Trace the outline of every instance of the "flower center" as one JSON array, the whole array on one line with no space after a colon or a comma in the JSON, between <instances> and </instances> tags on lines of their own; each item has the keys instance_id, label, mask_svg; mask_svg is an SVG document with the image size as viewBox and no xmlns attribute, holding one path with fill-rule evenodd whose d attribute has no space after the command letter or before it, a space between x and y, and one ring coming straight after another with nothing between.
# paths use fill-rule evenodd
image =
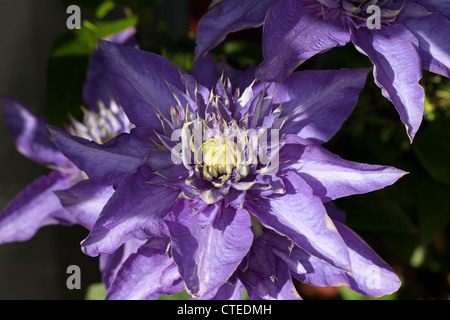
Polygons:
<instances>
[{"instance_id":1,"label":"flower center","mask_svg":"<svg viewBox=\"0 0 450 320\"><path fill-rule=\"evenodd\" d=\"M215 178L228 179L232 173L233 169L239 165L240 161L240 155L237 144L228 138L223 136L218 135L202 144L203 170L203 176L206 180L211 181Z\"/></svg>"},{"instance_id":2,"label":"flower center","mask_svg":"<svg viewBox=\"0 0 450 320\"><path fill-rule=\"evenodd\" d=\"M187 170L182 191L182 196L189 199L200 199L206 203L212 204L222 200L226 201L226 205L242 207L246 192L252 188L259 189L265 195L275 193L279 193L282 188L278 179L273 178L279 167L278 155L281 146L278 133L280 127L284 121L284 117L279 117L280 110L275 110L269 120L261 126L257 122L262 114L268 113L272 97L265 97L265 91L261 92L261 96L252 98L252 103L244 101L249 98L245 95L242 99L232 100L238 96L238 90L235 96L231 94L231 88L226 79L220 82L221 87L217 88L222 95L211 94L210 99L203 109L192 110L188 104L185 109L177 105L170 109L170 119L159 113L163 131L154 131L160 141L153 141L159 150L170 151L170 157L175 165L181 165ZM167 174L171 176L171 166L154 172L163 177L167 168ZM274 129L272 121L276 124Z\"/></svg>"}]
</instances>

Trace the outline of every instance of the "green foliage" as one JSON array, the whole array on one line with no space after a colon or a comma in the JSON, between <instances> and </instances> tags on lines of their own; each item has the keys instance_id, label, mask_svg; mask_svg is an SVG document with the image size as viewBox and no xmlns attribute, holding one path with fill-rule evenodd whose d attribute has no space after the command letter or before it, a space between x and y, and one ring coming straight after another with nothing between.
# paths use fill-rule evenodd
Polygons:
<instances>
[{"instance_id":1,"label":"green foliage","mask_svg":"<svg viewBox=\"0 0 450 320\"><path fill-rule=\"evenodd\" d=\"M397 294L395 293L378 298L373 298L369 297L359 294L354 291L350 289L344 288L339 288L339 292L340 296L343 300L396 300L397 298Z\"/></svg>"},{"instance_id":2,"label":"green foliage","mask_svg":"<svg viewBox=\"0 0 450 320\"><path fill-rule=\"evenodd\" d=\"M106 290L103 284L104 283L94 283L89 286L86 291L85 295L84 300L104 300L106 296Z\"/></svg>"},{"instance_id":3,"label":"green foliage","mask_svg":"<svg viewBox=\"0 0 450 320\"><path fill-rule=\"evenodd\" d=\"M186 291L182 291L182 292L172 295L163 295L157 300L189 300L189 295Z\"/></svg>"}]
</instances>

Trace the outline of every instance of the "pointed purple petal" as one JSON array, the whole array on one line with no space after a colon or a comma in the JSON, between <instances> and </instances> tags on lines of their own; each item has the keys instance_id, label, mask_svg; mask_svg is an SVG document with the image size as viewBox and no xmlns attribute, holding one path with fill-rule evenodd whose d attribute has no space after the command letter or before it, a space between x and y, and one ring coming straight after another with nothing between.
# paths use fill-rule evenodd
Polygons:
<instances>
[{"instance_id":1,"label":"pointed purple petal","mask_svg":"<svg viewBox=\"0 0 450 320\"><path fill-rule=\"evenodd\" d=\"M334 71L302 71L294 73L276 87L273 99L273 104L279 104L283 107L283 112L282 116L291 115L288 120L283 126L280 133L287 134L289 133L296 134L303 138L312 140L321 143L328 141L340 128L342 124L348 117L353 110L357 103L359 95L365 84L369 69L333 70Z\"/></svg>"},{"instance_id":2,"label":"pointed purple petal","mask_svg":"<svg viewBox=\"0 0 450 320\"><path fill-rule=\"evenodd\" d=\"M325 20L316 16L316 11L305 6L304 2L296 0L274 0L264 24L263 39L263 49L264 61L258 68L256 72L257 78L267 82L273 81L277 82L281 81L303 62L316 54L338 46L342 46L350 41L350 34L340 19L332 20Z\"/></svg>"},{"instance_id":3,"label":"pointed purple petal","mask_svg":"<svg viewBox=\"0 0 450 320\"><path fill-rule=\"evenodd\" d=\"M225 0L215 6L201 18L198 24L195 53L196 56L195 61L196 62L204 57L206 53L215 47L225 39L228 34L242 29L258 27L262 25L272 0L249 0L245 1L237 0Z\"/></svg>"},{"instance_id":4,"label":"pointed purple petal","mask_svg":"<svg viewBox=\"0 0 450 320\"><path fill-rule=\"evenodd\" d=\"M103 56L118 101L124 110L131 122L138 126L160 129L161 123L156 113L160 112L168 119L170 119L170 107L178 104L170 88L172 86L182 92L188 91L193 100L196 89L209 95L209 91L199 84L196 88L195 80L184 71L173 64L161 56L134 48L123 46L105 41L99 41L99 49ZM183 93L179 98L185 100L189 100L187 95ZM195 105L189 106L195 109ZM183 104L182 108L187 107Z\"/></svg>"},{"instance_id":5,"label":"pointed purple petal","mask_svg":"<svg viewBox=\"0 0 450 320\"><path fill-rule=\"evenodd\" d=\"M89 236L82 243L82 249L87 255L96 256L99 254L108 254L113 252L125 242L131 239L147 239L153 236L166 236L168 232L163 220L164 216L170 212L180 192L163 185L156 185L149 183L147 177L140 173L127 177L112 196L101 212Z\"/></svg>"},{"instance_id":6,"label":"pointed purple petal","mask_svg":"<svg viewBox=\"0 0 450 320\"><path fill-rule=\"evenodd\" d=\"M221 203L207 206L202 203L195 204L187 200L179 200L174 209L165 219L170 233L173 257L179 268L180 273L190 294L196 298L209 299L215 296L220 287L225 284L247 253L252 243L253 235L250 229L251 225L250 217L247 211L223 207Z\"/></svg>"},{"instance_id":7,"label":"pointed purple petal","mask_svg":"<svg viewBox=\"0 0 450 320\"><path fill-rule=\"evenodd\" d=\"M141 246L136 253L131 254L127 260L125 261L117 274L115 279L108 291L106 298L108 300L141 300L156 299L163 294L172 294L177 293L183 290L183 285L180 276L177 272L172 272L172 269L176 271L176 267L171 257L167 253L168 243L167 239L160 239L156 238Z\"/></svg>"},{"instance_id":8,"label":"pointed purple petal","mask_svg":"<svg viewBox=\"0 0 450 320\"><path fill-rule=\"evenodd\" d=\"M64 208L69 211L72 216L77 220L77 222L89 230L92 230L93 226L104 206L115 191L112 186L103 186L96 184L89 180L84 180L79 182L70 188L55 192Z\"/></svg>"},{"instance_id":9,"label":"pointed purple petal","mask_svg":"<svg viewBox=\"0 0 450 320\"><path fill-rule=\"evenodd\" d=\"M387 166L363 164L345 160L315 144L296 136L288 136L289 141L283 147L280 152L280 171L287 170L295 170L311 187L314 191L314 194L320 197L324 202L351 195L362 194L381 189L394 183L407 173L403 171L392 167Z\"/></svg>"},{"instance_id":10,"label":"pointed purple petal","mask_svg":"<svg viewBox=\"0 0 450 320\"><path fill-rule=\"evenodd\" d=\"M70 187L71 185L67 178L57 171L53 171L47 176L43 176L38 178L17 195L0 214L0 244L12 242L29 240L42 226L57 224L64 224L71 225L76 223L75 219L61 206L58 197L52 192Z\"/></svg>"},{"instance_id":11,"label":"pointed purple petal","mask_svg":"<svg viewBox=\"0 0 450 320\"><path fill-rule=\"evenodd\" d=\"M390 266L384 261L356 234L345 225L335 222L336 226L343 238L349 250L352 267L352 273L345 272L307 254L302 250L297 247L292 251L292 258L296 259L305 266L308 272L294 276L302 282L306 282L314 286L323 287L335 286L342 287L347 287L361 294L372 297L378 297L390 294L398 290L401 284L400 280Z\"/></svg>"},{"instance_id":12,"label":"pointed purple petal","mask_svg":"<svg viewBox=\"0 0 450 320\"><path fill-rule=\"evenodd\" d=\"M52 127L48 127L59 150L76 165L79 169L83 171L96 183L103 185L118 185L125 176L135 173L138 167L144 163L146 154L150 145L145 143L131 134L122 134L101 145L83 138L75 137L60 129Z\"/></svg>"},{"instance_id":13,"label":"pointed purple petal","mask_svg":"<svg viewBox=\"0 0 450 320\"><path fill-rule=\"evenodd\" d=\"M17 148L20 153L40 164L64 167L67 165L68 161L50 140L50 134L47 128L47 123L45 119L39 118L17 101L11 98L4 96L0 98L0 103L6 127L14 140Z\"/></svg>"},{"instance_id":14,"label":"pointed purple petal","mask_svg":"<svg viewBox=\"0 0 450 320\"><path fill-rule=\"evenodd\" d=\"M406 28L398 24L393 24L389 29L385 29L372 31L366 28L355 29L352 34L352 41L359 50L367 55L374 65L374 76L376 84L382 89L382 94L394 104L400 116L400 118L407 128L407 133L412 141L422 121L425 95L424 90L418 81L422 78L422 62L418 50L419 44L415 36Z\"/></svg>"},{"instance_id":15,"label":"pointed purple petal","mask_svg":"<svg viewBox=\"0 0 450 320\"><path fill-rule=\"evenodd\" d=\"M351 267L347 249L327 213L319 197L313 195L313 191L303 179L293 172L287 172L283 178L286 188L286 193L282 195L275 195L268 198L255 198L247 207L251 213L255 215L266 227L276 230L277 232L286 236L299 246L311 254L316 256L344 270L351 270Z\"/></svg>"}]
</instances>

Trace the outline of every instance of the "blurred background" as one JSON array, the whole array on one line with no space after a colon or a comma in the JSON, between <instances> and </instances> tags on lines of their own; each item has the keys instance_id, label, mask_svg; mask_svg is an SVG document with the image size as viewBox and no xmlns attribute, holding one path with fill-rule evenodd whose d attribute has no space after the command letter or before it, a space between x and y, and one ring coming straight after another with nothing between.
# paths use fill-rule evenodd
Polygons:
<instances>
[{"instance_id":1,"label":"blurred background","mask_svg":"<svg viewBox=\"0 0 450 320\"><path fill-rule=\"evenodd\" d=\"M422 83L426 91L426 107L423 124L412 145L408 140L405 129L392 104L381 96L370 75L355 110L339 132L325 147L347 160L394 166L411 173L392 186L373 193L340 199L335 203L347 212L347 224L372 246L374 250L396 270L403 283L399 291L382 299L427 299L446 300L450 298L450 102L450 80L424 71ZM89 58L97 39L132 26L137 27L137 40L142 49L160 54L187 71L192 67L196 26L200 17L207 11L210 0L91 0L77 1L55 0L17 0L0 2L0 30L3 43L0 52L0 95L8 95L19 100L36 113L47 117L51 125L61 126L68 122L67 115L80 116L82 101L82 87ZM70 299L101 298L104 293L99 283L98 259L82 255L79 244L87 235L87 231L80 227L49 226L42 229L28 242L0 245L0 299ZM3 168L0 172L0 209L4 208L15 195L36 178L46 173L46 169L18 154L1 118L0 121L0 161ZM242 69L262 61L260 29L249 29L231 35L211 53L218 59L226 59L232 66ZM350 44L317 56L303 64L299 69L327 69L371 67L371 62ZM304 299L368 299L349 290L333 288L314 288L298 283L298 290ZM67 6L75 4L81 8L83 24L81 30L67 30ZM66 285L68 265L78 265L81 269L82 290L68 290Z\"/></svg>"}]
</instances>

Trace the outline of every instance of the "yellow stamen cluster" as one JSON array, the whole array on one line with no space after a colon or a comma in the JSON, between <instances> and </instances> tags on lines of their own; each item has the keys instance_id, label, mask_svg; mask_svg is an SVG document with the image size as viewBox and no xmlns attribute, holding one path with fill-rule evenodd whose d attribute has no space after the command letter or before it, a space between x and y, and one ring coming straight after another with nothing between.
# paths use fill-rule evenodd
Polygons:
<instances>
[{"instance_id":1,"label":"yellow stamen cluster","mask_svg":"<svg viewBox=\"0 0 450 320\"><path fill-rule=\"evenodd\" d=\"M236 143L224 136L218 135L202 144L203 171L203 175L206 180L210 181L214 178L228 179L234 168L238 167L240 163L240 153Z\"/></svg>"}]
</instances>

